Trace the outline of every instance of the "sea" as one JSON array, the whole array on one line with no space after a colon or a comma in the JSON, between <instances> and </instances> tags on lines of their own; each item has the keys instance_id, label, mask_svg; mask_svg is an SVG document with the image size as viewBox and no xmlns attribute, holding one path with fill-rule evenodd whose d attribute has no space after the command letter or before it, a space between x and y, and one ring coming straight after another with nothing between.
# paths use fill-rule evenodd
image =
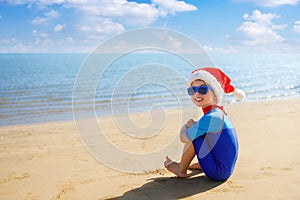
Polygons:
<instances>
[{"instance_id":1,"label":"sea","mask_svg":"<svg viewBox=\"0 0 300 200\"><path fill-rule=\"evenodd\" d=\"M157 108L182 108L192 104L186 92L186 82L192 70L202 66L195 66L187 60L177 55L166 53L156 53L147 52L143 53L133 53L121 56L104 65L101 61L106 55L99 55L99 62L89 63L89 54L0 54L0 126L39 123L69 120L73 119L74 109L81 112L84 118L84 113L94 112L96 116L105 116L115 114L142 112ZM209 55L213 65L223 70L232 80L234 86L245 91L247 95L246 101L264 101L276 99L296 98L300 96L300 54L241 54L217 53ZM235 103L238 101L231 95L225 95L223 103Z\"/></svg>"}]
</instances>

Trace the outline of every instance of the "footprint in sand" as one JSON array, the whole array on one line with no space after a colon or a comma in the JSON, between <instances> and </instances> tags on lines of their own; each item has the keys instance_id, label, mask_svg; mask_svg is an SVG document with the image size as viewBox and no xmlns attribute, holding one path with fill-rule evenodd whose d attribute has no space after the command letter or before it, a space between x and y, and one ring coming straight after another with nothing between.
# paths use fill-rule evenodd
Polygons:
<instances>
[{"instance_id":1,"label":"footprint in sand","mask_svg":"<svg viewBox=\"0 0 300 200\"><path fill-rule=\"evenodd\" d=\"M293 170L293 166L300 165L300 163L291 163L285 167L283 167L275 169L269 166L270 167L264 167L260 168L261 174L258 174L253 177L254 179L258 179L268 177L272 177L276 175L275 173L274 173L277 169L283 171L287 171L285 172Z\"/></svg>"},{"instance_id":2,"label":"footprint in sand","mask_svg":"<svg viewBox=\"0 0 300 200\"><path fill-rule=\"evenodd\" d=\"M73 184L71 183L65 183L59 186L59 191L55 197L53 198L56 200L60 199L64 199L64 195L65 195L73 191L74 191L75 188Z\"/></svg>"},{"instance_id":3,"label":"footprint in sand","mask_svg":"<svg viewBox=\"0 0 300 200\"><path fill-rule=\"evenodd\" d=\"M299 166L300 164L299 162L291 162L291 164L290 162L288 166L292 167L295 166Z\"/></svg>"},{"instance_id":4,"label":"footprint in sand","mask_svg":"<svg viewBox=\"0 0 300 200\"><path fill-rule=\"evenodd\" d=\"M287 167L282 167L284 168L279 168L283 171L288 171L293 170L291 168Z\"/></svg>"},{"instance_id":5,"label":"footprint in sand","mask_svg":"<svg viewBox=\"0 0 300 200\"><path fill-rule=\"evenodd\" d=\"M261 171L261 173L262 175L270 177L275 176L275 174L273 172L273 168L271 167L264 167L260 169Z\"/></svg>"},{"instance_id":6,"label":"footprint in sand","mask_svg":"<svg viewBox=\"0 0 300 200\"><path fill-rule=\"evenodd\" d=\"M35 196L32 192L29 192L26 194L26 198L24 199L36 200L40 199L36 194Z\"/></svg>"},{"instance_id":7,"label":"footprint in sand","mask_svg":"<svg viewBox=\"0 0 300 200\"><path fill-rule=\"evenodd\" d=\"M232 182L234 181L230 181L230 180L226 182L226 184L221 186L221 188L216 188L212 190L213 193L217 193L232 192L237 193L246 191L246 189L242 186L236 185Z\"/></svg>"},{"instance_id":8,"label":"footprint in sand","mask_svg":"<svg viewBox=\"0 0 300 200\"><path fill-rule=\"evenodd\" d=\"M19 181L30 177L30 174L28 173L23 173L22 175L16 176L15 177L16 173L17 172L13 172L11 173L5 178L0 179L0 184L5 184L13 180L19 180Z\"/></svg>"},{"instance_id":9,"label":"footprint in sand","mask_svg":"<svg viewBox=\"0 0 300 200\"><path fill-rule=\"evenodd\" d=\"M28 173L23 173L23 174L19 176L15 176L14 179L21 180L31 177L30 176Z\"/></svg>"}]
</instances>

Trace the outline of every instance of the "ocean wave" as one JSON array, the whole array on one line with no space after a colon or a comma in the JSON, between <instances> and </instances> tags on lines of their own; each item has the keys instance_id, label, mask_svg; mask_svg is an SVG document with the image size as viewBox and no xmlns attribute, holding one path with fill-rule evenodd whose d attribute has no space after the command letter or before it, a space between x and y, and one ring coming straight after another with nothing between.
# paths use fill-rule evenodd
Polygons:
<instances>
[{"instance_id":1,"label":"ocean wave","mask_svg":"<svg viewBox=\"0 0 300 200\"><path fill-rule=\"evenodd\" d=\"M190 71L185 62L177 62L172 56L164 55L138 55L138 60L133 56L126 57L108 69L92 91L91 85L92 81L86 76L82 91L73 91L73 86L78 71L86 55L58 55L14 54L5 56L0 54L0 111L0 125L15 124L26 122L33 122L41 120L67 118L72 119L72 102L80 112L90 112L91 103L97 115L111 114L112 106L128 112L128 108L132 110L142 110L153 105L161 105L165 107L177 107L191 104L184 85L178 85L178 81L172 77L161 77L173 87L169 89L161 85L150 84L144 85L132 91L134 77L126 82L128 90L122 90L115 93L118 86L113 84L126 84L118 82L124 73L148 59L147 56L158 63L162 60L166 66L171 66L186 78L188 78ZM234 85L246 92L248 100L263 100L296 97L300 97L300 54L288 55L280 54L275 56L265 55L225 55L212 55L215 64L225 71L231 78ZM160 76L156 71L151 74L140 74L134 78L142 79L147 76ZM232 101L234 97L227 94L223 101ZM73 98L73 92L80 94Z\"/></svg>"}]
</instances>

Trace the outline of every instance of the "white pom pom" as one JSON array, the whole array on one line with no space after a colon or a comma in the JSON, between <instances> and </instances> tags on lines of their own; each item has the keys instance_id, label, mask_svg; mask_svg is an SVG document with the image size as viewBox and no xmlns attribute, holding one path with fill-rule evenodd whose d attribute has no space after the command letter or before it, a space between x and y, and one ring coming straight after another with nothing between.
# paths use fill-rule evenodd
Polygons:
<instances>
[{"instance_id":1,"label":"white pom pom","mask_svg":"<svg viewBox=\"0 0 300 200\"><path fill-rule=\"evenodd\" d=\"M246 94L243 90L235 88L235 91L234 89L233 94L236 98L240 100L244 100L246 98Z\"/></svg>"}]
</instances>

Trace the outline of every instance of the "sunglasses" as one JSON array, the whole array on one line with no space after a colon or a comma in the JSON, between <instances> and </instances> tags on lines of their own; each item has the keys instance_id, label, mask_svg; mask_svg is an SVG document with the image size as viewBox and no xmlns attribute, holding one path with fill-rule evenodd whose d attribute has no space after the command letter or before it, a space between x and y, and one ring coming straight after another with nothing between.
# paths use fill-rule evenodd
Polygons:
<instances>
[{"instance_id":1,"label":"sunglasses","mask_svg":"<svg viewBox=\"0 0 300 200\"><path fill-rule=\"evenodd\" d=\"M197 86L199 87L193 86L192 86L188 88L187 87L187 92L189 96L191 96L195 94L197 92L202 95L203 95L207 94L209 89L210 89L207 85L203 85L201 86Z\"/></svg>"}]
</instances>

